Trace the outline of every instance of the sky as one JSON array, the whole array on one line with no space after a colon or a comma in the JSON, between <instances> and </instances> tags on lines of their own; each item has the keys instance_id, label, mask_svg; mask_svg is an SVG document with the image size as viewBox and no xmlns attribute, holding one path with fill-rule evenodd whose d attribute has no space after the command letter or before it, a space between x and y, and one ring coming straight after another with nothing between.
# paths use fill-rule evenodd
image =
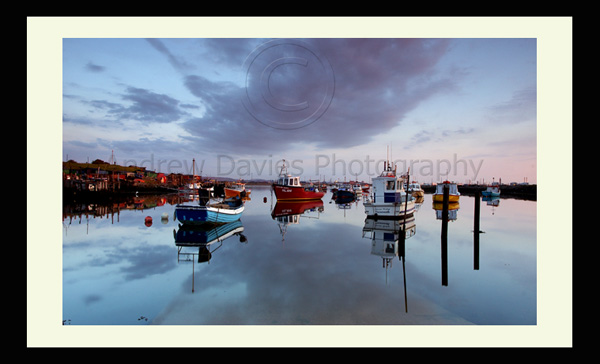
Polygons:
<instances>
[{"instance_id":1,"label":"sky","mask_svg":"<svg viewBox=\"0 0 600 364\"><path fill-rule=\"evenodd\" d=\"M82 162L98 159L126 165L136 165L164 173L192 173L193 159L197 175L234 178L275 180L285 159L289 172L308 180L368 180L380 174L385 159L395 161L399 172L409 171L413 179L423 183L433 183L448 179L463 183L496 181L537 183L537 38L118 38L64 38L62 45L62 158Z\"/></svg>"}]
</instances>

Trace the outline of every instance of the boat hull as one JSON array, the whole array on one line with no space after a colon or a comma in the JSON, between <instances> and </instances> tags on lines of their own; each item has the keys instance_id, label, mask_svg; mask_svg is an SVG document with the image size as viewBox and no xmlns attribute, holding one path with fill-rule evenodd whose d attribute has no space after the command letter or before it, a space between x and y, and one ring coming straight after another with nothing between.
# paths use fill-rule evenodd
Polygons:
<instances>
[{"instance_id":1,"label":"boat hull","mask_svg":"<svg viewBox=\"0 0 600 364\"><path fill-rule=\"evenodd\" d=\"M461 207L460 206L459 202L450 202L448 205L448 211L457 210ZM443 209L443 202L433 202L432 206L434 210L438 211L442 211Z\"/></svg>"},{"instance_id":2,"label":"boat hull","mask_svg":"<svg viewBox=\"0 0 600 364\"><path fill-rule=\"evenodd\" d=\"M208 224L222 224L232 222L240 219L241 216L244 209L243 205L237 208L232 209L230 208L222 208L210 206L199 206L177 205L175 211L177 220L183 224L195 225Z\"/></svg>"},{"instance_id":3,"label":"boat hull","mask_svg":"<svg viewBox=\"0 0 600 364\"><path fill-rule=\"evenodd\" d=\"M356 197L354 194L350 194L352 195L345 195L339 196L341 195L336 196L335 201L336 204L346 204L355 201Z\"/></svg>"},{"instance_id":4,"label":"boat hull","mask_svg":"<svg viewBox=\"0 0 600 364\"><path fill-rule=\"evenodd\" d=\"M324 196L324 192L312 191L308 191L303 188L305 187L299 187L274 184L273 187L277 200L286 201L316 200L320 199Z\"/></svg>"},{"instance_id":5,"label":"boat hull","mask_svg":"<svg viewBox=\"0 0 600 364\"><path fill-rule=\"evenodd\" d=\"M224 191L225 197L228 198L237 197L241 197L241 195L242 191L234 189L225 188Z\"/></svg>"},{"instance_id":6,"label":"boat hull","mask_svg":"<svg viewBox=\"0 0 600 364\"><path fill-rule=\"evenodd\" d=\"M413 215L415 211L415 203L413 199L406 204L402 202L400 203L373 203L367 202L363 203L367 217L371 219L397 219L406 217Z\"/></svg>"},{"instance_id":7,"label":"boat hull","mask_svg":"<svg viewBox=\"0 0 600 364\"><path fill-rule=\"evenodd\" d=\"M356 196L355 192L346 190L338 190L336 193L336 199L354 199Z\"/></svg>"},{"instance_id":8,"label":"boat hull","mask_svg":"<svg viewBox=\"0 0 600 364\"><path fill-rule=\"evenodd\" d=\"M500 192L486 191L482 191L481 194L482 196L489 197L498 197L500 196Z\"/></svg>"},{"instance_id":9,"label":"boat hull","mask_svg":"<svg viewBox=\"0 0 600 364\"><path fill-rule=\"evenodd\" d=\"M432 197L433 201L436 202L443 202L443 194L434 194ZM451 202L458 202L460 197L460 195L456 195L450 194L448 197L448 201Z\"/></svg>"},{"instance_id":10,"label":"boat hull","mask_svg":"<svg viewBox=\"0 0 600 364\"><path fill-rule=\"evenodd\" d=\"M234 188L230 188L226 187L224 189L224 193L226 198L235 198L237 197L242 198L246 197L250 194L250 190Z\"/></svg>"}]
</instances>

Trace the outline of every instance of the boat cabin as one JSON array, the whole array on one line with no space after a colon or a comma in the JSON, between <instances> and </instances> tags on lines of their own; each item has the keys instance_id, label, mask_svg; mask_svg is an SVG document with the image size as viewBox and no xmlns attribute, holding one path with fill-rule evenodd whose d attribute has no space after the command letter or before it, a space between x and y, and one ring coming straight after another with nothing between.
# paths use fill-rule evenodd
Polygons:
<instances>
[{"instance_id":1,"label":"boat cabin","mask_svg":"<svg viewBox=\"0 0 600 364\"><path fill-rule=\"evenodd\" d=\"M294 177L290 175L285 175L279 177L277 184L287 186L295 186L299 187L301 186L300 181L300 177Z\"/></svg>"},{"instance_id":2,"label":"boat cabin","mask_svg":"<svg viewBox=\"0 0 600 364\"><path fill-rule=\"evenodd\" d=\"M457 185L458 184L447 181L445 181L440 184L436 184L436 190L435 194L439 194L443 195L443 190L444 186L449 186L449 195L460 195L459 191L458 190Z\"/></svg>"},{"instance_id":3,"label":"boat cabin","mask_svg":"<svg viewBox=\"0 0 600 364\"><path fill-rule=\"evenodd\" d=\"M412 182L414 183L410 183L408 187L409 191L420 191L421 189L420 184L416 183Z\"/></svg>"},{"instance_id":4,"label":"boat cabin","mask_svg":"<svg viewBox=\"0 0 600 364\"><path fill-rule=\"evenodd\" d=\"M405 201L406 196L406 192L403 187L403 179L395 176L381 176L373 179L373 203L400 203Z\"/></svg>"}]
</instances>

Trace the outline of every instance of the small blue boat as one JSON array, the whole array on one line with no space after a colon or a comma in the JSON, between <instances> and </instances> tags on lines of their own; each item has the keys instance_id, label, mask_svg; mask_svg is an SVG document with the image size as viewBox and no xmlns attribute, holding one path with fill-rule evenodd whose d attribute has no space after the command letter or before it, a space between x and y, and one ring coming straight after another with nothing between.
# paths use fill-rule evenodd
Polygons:
<instances>
[{"instance_id":1,"label":"small blue boat","mask_svg":"<svg viewBox=\"0 0 600 364\"><path fill-rule=\"evenodd\" d=\"M489 197L499 197L500 195L500 184L497 182L495 182L488 186L486 190L481 192L482 196Z\"/></svg>"},{"instance_id":2,"label":"small blue boat","mask_svg":"<svg viewBox=\"0 0 600 364\"><path fill-rule=\"evenodd\" d=\"M197 205L188 205L180 204L176 205L175 212L177 220L183 224L197 225L204 224L223 224L239 220L244 210L244 202L239 198L234 198L230 199L226 199L220 202L204 203Z\"/></svg>"}]
</instances>

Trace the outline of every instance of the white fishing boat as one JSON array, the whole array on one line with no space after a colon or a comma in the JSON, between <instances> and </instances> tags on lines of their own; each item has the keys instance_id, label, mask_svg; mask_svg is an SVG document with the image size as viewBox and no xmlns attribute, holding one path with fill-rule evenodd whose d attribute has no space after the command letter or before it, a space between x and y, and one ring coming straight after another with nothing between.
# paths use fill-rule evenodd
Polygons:
<instances>
[{"instance_id":1,"label":"white fishing boat","mask_svg":"<svg viewBox=\"0 0 600 364\"><path fill-rule=\"evenodd\" d=\"M368 218L380 219L397 219L412 215L415 210L415 199L403 188L404 182L403 178L396 174L396 166L392 167L389 162L385 163L384 170L379 177L373 178L372 183L372 192L370 200L363 203Z\"/></svg>"}]
</instances>

